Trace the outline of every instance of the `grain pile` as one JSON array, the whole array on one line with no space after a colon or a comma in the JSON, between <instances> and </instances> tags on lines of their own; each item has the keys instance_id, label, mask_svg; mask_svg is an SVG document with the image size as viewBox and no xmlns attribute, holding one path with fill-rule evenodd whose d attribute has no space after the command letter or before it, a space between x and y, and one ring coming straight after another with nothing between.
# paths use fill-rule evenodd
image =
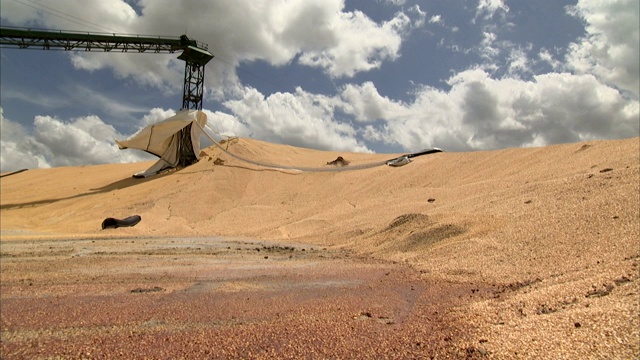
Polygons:
<instances>
[{"instance_id":1,"label":"grain pile","mask_svg":"<svg viewBox=\"0 0 640 360\"><path fill-rule=\"evenodd\" d=\"M468 355L501 358L632 358L640 356L640 271L640 154L638 137L624 140L593 141L536 148L464 153L439 153L416 158L408 165L396 168L381 166L364 170L314 173L262 168L242 162L213 148L204 149L201 160L193 166L147 179L130 178L133 173L147 168L150 164L122 164L30 170L0 179L2 244L25 239L121 238L225 236L313 244L382 260L406 264L418 271L422 279L477 285L477 291L487 294L452 310L451 315L475 328L473 337L461 346L468 350ZM349 162L339 170L388 159L394 155L324 152L239 138L228 145L230 152L256 161L300 167L332 167L326 163L340 156ZM143 220L135 227L101 231L100 224L105 217L123 217L138 213Z\"/></svg>"}]
</instances>

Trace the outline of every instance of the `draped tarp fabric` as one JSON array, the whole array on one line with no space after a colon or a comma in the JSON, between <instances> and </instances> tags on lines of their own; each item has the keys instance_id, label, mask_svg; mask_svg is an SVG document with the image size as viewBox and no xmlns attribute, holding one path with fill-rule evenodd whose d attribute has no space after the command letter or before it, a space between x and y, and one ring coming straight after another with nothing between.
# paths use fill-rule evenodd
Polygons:
<instances>
[{"instance_id":1,"label":"draped tarp fabric","mask_svg":"<svg viewBox=\"0 0 640 360\"><path fill-rule=\"evenodd\" d=\"M127 140L116 142L120 149L139 149L155 155L161 158L154 165L145 171L134 175L138 177L147 177L169 168L189 165L199 159L200 147L200 136L208 118L201 110L180 110L176 115L157 123L147 126Z\"/></svg>"}]
</instances>

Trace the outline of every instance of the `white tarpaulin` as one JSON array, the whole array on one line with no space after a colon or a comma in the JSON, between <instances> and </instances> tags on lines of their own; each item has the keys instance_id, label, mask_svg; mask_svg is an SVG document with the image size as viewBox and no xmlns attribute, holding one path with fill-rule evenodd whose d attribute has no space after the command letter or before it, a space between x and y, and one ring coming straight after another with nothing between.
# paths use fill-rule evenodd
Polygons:
<instances>
[{"instance_id":1,"label":"white tarpaulin","mask_svg":"<svg viewBox=\"0 0 640 360\"><path fill-rule=\"evenodd\" d=\"M174 116L155 124L149 125L127 140L116 142L120 149L125 149L129 148L142 150L160 157L154 165L145 171L135 174L134 177L146 177L154 175L163 170L179 166L187 166L198 160L200 151L200 136L208 118L202 111L183 109Z\"/></svg>"}]
</instances>

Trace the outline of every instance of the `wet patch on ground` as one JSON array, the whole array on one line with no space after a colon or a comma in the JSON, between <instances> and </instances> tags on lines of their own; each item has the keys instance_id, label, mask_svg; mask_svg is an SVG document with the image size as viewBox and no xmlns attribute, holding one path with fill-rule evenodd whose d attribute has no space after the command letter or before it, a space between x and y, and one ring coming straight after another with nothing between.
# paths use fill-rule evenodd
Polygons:
<instances>
[{"instance_id":1,"label":"wet patch on ground","mask_svg":"<svg viewBox=\"0 0 640 360\"><path fill-rule=\"evenodd\" d=\"M3 359L42 358L143 358L296 358L305 357L336 358L426 358L433 356L467 356L467 349L455 346L473 332L473 328L448 317L448 309L469 300L471 285L424 281L418 272L400 264L377 261L355 256L349 252L304 244L289 244L213 238L140 238L136 239L110 239L13 241L2 243L0 328L2 337L1 354Z\"/></svg>"}]
</instances>

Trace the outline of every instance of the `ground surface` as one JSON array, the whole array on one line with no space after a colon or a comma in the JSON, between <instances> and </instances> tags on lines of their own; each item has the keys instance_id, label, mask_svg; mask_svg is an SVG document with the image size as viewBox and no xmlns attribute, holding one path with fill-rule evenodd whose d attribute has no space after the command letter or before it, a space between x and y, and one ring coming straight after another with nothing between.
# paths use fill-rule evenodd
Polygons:
<instances>
[{"instance_id":1,"label":"ground surface","mask_svg":"<svg viewBox=\"0 0 640 360\"><path fill-rule=\"evenodd\" d=\"M217 148L203 149L199 163L142 180L130 177L152 163L34 169L0 176L0 322L2 358L68 358L97 357L98 352L124 358L274 357L349 358L483 357L501 359L640 359L640 137L620 140L592 141L535 148L458 153L445 152L422 156L401 167L386 167L384 161L397 155L329 152L305 149L242 138L224 143L233 156ZM122 218L139 214L143 220L134 227L103 230L100 225L108 217ZM340 155L350 163L344 166L326 165ZM239 238L264 241L245 244ZM294 171L296 166L320 171Z\"/></svg>"},{"instance_id":2,"label":"ground surface","mask_svg":"<svg viewBox=\"0 0 640 360\"><path fill-rule=\"evenodd\" d=\"M472 285L422 281L420 273L404 265L358 258L348 252L301 244L279 244L241 240L226 240L206 238L139 238L123 239L9 241L2 246L1 318L3 359L74 358L302 358L391 358L470 357L486 353L479 338L477 347L462 348L453 344L474 335L472 326L457 322L449 314L450 309L472 298L477 299L491 290Z\"/></svg>"}]
</instances>

